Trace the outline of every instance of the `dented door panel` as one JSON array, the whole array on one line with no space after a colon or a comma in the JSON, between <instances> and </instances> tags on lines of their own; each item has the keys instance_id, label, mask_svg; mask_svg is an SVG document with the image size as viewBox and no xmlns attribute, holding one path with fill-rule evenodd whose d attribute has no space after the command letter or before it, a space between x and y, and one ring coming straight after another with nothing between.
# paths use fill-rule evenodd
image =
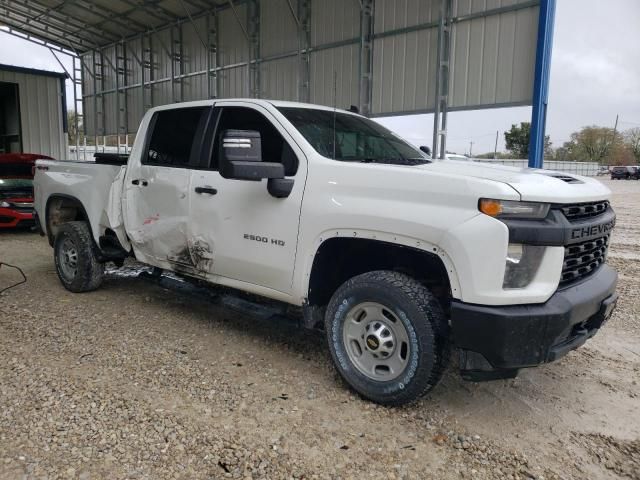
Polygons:
<instances>
[{"instance_id":1,"label":"dented door panel","mask_svg":"<svg viewBox=\"0 0 640 480\"><path fill-rule=\"evenodd\" d=\"M185 255L188 243L189 188L191 171L187 169L148 165L138 165L136 174L131 171L127 177L131 179L125 186L127 200L126 205L127 231L137 258L146 263L164 268L172 269L190 265L189 255Z\"/></svg>"},{"instance_id":2,"label":"dented door panel","mask_svg":"<svg viewBox=\"0 0 640 480\"><path fill-rule=\"evenodd\" d=\"M192 170L192 183L190 193L190 243L197 246L204 252L210 281L217 281L222 277L258 286L269 288L287 295L291 293L297 246L300 212L307 174L307 164L305 155L286 130L267 109L240 101L216 101L216 107L243 107L255 109L270 121L291 148L298 159L298 169L293 177L295 184L288 198L275 198L268 193L266 179L258 182L223 178L217 170ZM195 187L208 187L216 190L216 194L196 193Z\"/></svg>"}]
</instances>

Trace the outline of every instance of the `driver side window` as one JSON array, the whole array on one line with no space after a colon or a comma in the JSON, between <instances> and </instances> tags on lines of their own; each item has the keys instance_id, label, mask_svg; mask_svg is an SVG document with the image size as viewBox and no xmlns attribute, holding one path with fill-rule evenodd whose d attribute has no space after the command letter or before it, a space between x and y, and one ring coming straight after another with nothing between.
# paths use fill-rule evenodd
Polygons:
<instances>
[{"instance_id":1,"label":"driver side window","mask_svg":"<svg viewBox=\"0 0 640 480\"><path fill-rule=\"evenodd\" d=\"M223 107L216 131L211 157L210 168L218 171L218 155L222 133L226 130L251 130L259 132L261 139L262 156L264 162L275 162L282 163L285 168L285 176L292 176L296 174L298 167L298 159L293 150L271 122L262 114L254 109L243 107Z\"/></svg>"}]
</instances>

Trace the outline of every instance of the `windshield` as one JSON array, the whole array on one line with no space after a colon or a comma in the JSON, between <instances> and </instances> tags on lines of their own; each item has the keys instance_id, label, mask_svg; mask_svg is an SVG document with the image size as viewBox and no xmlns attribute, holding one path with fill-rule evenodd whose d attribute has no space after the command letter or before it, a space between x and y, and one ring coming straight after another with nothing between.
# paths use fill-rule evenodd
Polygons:
<instances>
[{"instance_id":1,"label":"windshield","mask_svg":"<svg viewBox=\"0 0 640 480\"><path fill-rule=\"evenodd\" d=\"M421 164L430 162L423 152L413 147L399 137L376 122L359 116L325 110L302 108L283 107L278 109L305 138L318 153L326 157L341 161L388 163L407 165Z\"/></svg>"},{"instance_id":2,"label":"windshield","mask_svg":"<svg viewBox=\"0 0 640 480\"><path fill-rule=\"evenodd\" d=\"M5 196L14 196L19 194L23 194L28 196L32 195L33 189L33 181L30 179L4 179L0 178L0 197Z\"/></svg>"}]
</instances>

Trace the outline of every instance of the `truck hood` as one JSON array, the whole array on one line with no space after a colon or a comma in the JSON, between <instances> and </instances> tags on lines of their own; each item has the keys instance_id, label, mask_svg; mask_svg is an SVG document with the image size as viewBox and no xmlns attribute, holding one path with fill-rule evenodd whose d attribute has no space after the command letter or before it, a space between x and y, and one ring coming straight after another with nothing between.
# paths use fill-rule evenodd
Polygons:
<instances>
[{"instance_id":1,"label":"truck hood","mask_svg":"<svg viewBox=\"0 0 640 480\"><path fill-rule=\"evenodd\" d=\"M507 184L517 191L523 201L536 201L558 203L575 203L602 200L610 197L610 190L600 182L592 178L569 173L540 169L522 168L477 162L443 160L420 166L425 169L437 172L485 179Z\"/></svg>"}]
</instances>

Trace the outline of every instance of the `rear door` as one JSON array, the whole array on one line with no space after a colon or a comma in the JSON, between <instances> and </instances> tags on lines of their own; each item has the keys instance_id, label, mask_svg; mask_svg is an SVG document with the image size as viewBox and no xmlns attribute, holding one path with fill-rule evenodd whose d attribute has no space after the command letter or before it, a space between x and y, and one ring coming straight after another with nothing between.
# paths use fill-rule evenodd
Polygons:
<instances>
[{"instance_id":1,"label":"rear door","mask_svg":"<svg viewBox=\"0 0 640 480\"><path fill-rule=\"evenodd\" d=\"M125 224L137 258L146 263L164 268L195 274L200 270L194 265L189 246L189 195L192 169L199 167L202 142L212 110L210 106L158 110L151 119L140 162L136 162L128 166L125 182L123 207Z\"/></svg>"},{"instance_id":2,"label":"rear door","mask_svg":"<svg viewBox=\"0 0 640 480\"><path fill-rule=\"evenodd\" d=\"M215 133L210 138L210 161L206 169L192 172L190 216L190 243L211 260L206 266L210 274L272 289L286 294L290 294L296 251L300 211L307 172L306 160L301 150L274 116L265 107L241 102L224 101L216 103L212 123L216 124ZM267 190L267 181L250 181L225 179L218 172L218 150L222 132L231 129L259 131L261 137L263 161L284 163L286 177L294 179L294 186L289 198L274 198Z\"/></svg>"}]
</instances>

